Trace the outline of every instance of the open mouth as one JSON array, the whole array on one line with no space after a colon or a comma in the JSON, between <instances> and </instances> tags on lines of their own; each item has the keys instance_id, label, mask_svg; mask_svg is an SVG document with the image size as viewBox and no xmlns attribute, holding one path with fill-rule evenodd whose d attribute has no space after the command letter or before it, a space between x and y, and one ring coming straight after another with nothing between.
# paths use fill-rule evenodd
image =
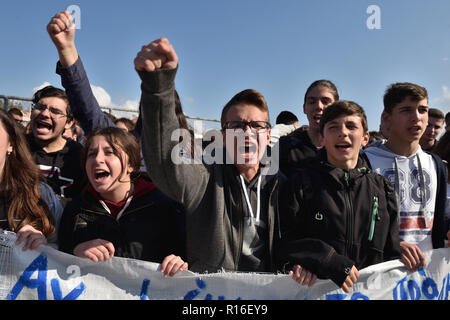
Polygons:
<instances>
[{"instance_id":1,"label":"open mouth","mask_svg":"<svg viewBox=\"0 0 450 320\"><path fill-rule=\"evenodd\" d=\"M94 175L95 181L96 182L101 182L103 181L110 176L110 173L104 170L96 170Z\"/></svg>"},{"instance_id":2,"label":"open mouth","mask_svg":"<svg viewBox=\"0 0 450 320\"><path fill-rule=\"evenodd\" d=\"M318 114L313 116L313 120L317 123L320 123L321 118L322 114Z\"/></svg>"},{"instance_id":3,"label":"open mouth","mask_svg":"<svg viewBox=\"0 0 450 320\"><path fill-rule=\"evenodd\" d=\"M422 130L423 129L419 126L414 126L410 128L409 131L410 132L413 134L420 134Z\"/></svg>"},{"instance_id":4,"label":"open mouth","mask_svg":"<svg viewBox=\"0 0 450 320\"><path fill-rule=\"evenodd\" d=\"M38 133L44 134L49 132L52 131L53 127L53 125L49 123L38 121L37 121L35 126Z\"/></svg>"},{"instance_id":5,"label":"open mouth","mask_svg":"<svg viewBox=\"0 0 450 320\"><path fill-rule=\"evenodd\" d=\"M247 153L255 153L257 150L257 146L255 144L249 143L245 143L245 144L239 147L238 149L240 154Z\"/></svg>"},{"instance_id":6,"label":"open mouth","mask_svg":"<svg viewBox=\"0 0 450 320\"><path fill-rule=\"evenodd\" d=\"M348 151L351 147L351 145L349 144L338 144L334 146L337 147L335 148L341 151Z\"/></svg>"}]
</instances>

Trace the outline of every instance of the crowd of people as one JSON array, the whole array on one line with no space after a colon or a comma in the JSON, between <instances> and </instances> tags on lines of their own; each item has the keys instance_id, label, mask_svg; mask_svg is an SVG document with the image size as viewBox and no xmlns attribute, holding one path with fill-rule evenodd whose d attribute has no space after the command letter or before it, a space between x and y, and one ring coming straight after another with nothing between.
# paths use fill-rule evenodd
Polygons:
<instances>
[{"instance_id":1,"label":"crowd of people","mask_svg":"<svg viewBox=\"0 0 450 320\"><path fill-rule=\"evenodd\" d=\"M21 128L19 112L0 110L0 227L18 233L18 244L24 242L24 250L33 249L42 244L48 244L66 253L98 262L117 256L161 263L161 270L167 277L186 269L199 273L224 271L288 273L301 285L313 286L317 278L330 279L347 293L356 281L362 268L393 259L401 259L408 270L415 271L426 265L424 251L448 246L450 219L449 133L450 115L429 107L428 91L420 85L402 82L389 85L384 95L384 104L379 132L369 132L366 115L359 103L340 99L336 86L329 80L314 81L306 91L302 108L309 122L301 127L295 115L289 112L280 113L275 126L271 127L267 102L260 92L249 88L239 92L223 107L221 115L221 138L214 140L215 162L175 162L173 151L181 141L184 147L182 157L194 156L193 133L186 123L175 84L179 56L167 38L161 38L143 46L133 63L142 82L139 118L134 122L127 118L114 119L102 111L94 96L85 70L75 44L75 29L70 27L71 15L65 11L51 17L47 31L58 53L57 71L65 90L49 86L34 93L29 127ZM279 171L266 170L274 164L261 161L270 152L278 152ZM180 128L186 129L178 141L172 140L172 133ZM437 141L445 122L446 133Z\"/></svg>"}]
</instances>

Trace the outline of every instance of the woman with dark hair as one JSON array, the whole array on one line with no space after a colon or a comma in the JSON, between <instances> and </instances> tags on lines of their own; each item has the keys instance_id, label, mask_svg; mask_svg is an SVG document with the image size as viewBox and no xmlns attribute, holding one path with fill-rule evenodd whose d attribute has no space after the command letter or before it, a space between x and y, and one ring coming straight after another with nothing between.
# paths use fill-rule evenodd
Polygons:
<instances>
[{"instance_id":1,"label":"woman with dark hair","mask_svg":"<svg viewBox=\"0 0 450 320\"><path fill-rule=\"evenodd\" d=\"M0 110L0 228L16 232L18 236L17 245L25 241L24 250L34 249L41 244L52 243L55 247L57 242L56 231L63 209L51 188L41 180L41 174L31 155L21 128L4 110Z\"/></svg>"},{"instance_id":2,"label":"woman with dark hair","mask_svg":"<svg viewBox=\"0 0 450 320\"><path fill-rule=\"evenodd\" d=\"M319 125L322 114L327 107L339 99L338 91L335 85L329 80L317 80L312 83L306 91L304 98L303 111L308 120L308 130L297 129L289 135L280 138L279 143L280 170L287 176L291 176L296 170L303 165L306 158L315 157L321 146L319 135Z\"/></svg>"},{"instance_id":3,"label":"woman with dark hair","mask_svg":"<svg viewBox=\"0 0 450 320\"><path fill-rule=\"evenodd\" d=\"M187 264L179 256L184 255L183 217L174 202L162 194L152 182L139 172L140 164L140 147L135 137L130 133L117 127L109 127L95 131L87 137L82 156L82 160L89 182L88 187L75 199L66 206L63 214L59 236L61 250L79 257L90 259L95 262L108 260L113 256L123 257L162 263L161 271L168 275L172 275L179 270L187 269Z\"/></svg>"}]
</instances>

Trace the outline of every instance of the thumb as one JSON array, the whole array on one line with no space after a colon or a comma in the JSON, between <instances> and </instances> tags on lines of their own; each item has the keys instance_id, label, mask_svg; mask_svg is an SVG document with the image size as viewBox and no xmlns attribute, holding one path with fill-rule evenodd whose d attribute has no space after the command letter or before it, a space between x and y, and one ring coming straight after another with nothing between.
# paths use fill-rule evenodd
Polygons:
<instances>
[{"instance_id":1,"label":"thumb","mask_svg":"<svg viewBox=\"0 0 450 320\"><path fill-rule=\"evenodd\" d=\"M162 53L166 58L166 60L163 65L163 68L172 69L176 68L178 65L178 57L172 45L168 42L163 41L159 43L158 47L158 51Z\"/></svg>"}]
</instances>

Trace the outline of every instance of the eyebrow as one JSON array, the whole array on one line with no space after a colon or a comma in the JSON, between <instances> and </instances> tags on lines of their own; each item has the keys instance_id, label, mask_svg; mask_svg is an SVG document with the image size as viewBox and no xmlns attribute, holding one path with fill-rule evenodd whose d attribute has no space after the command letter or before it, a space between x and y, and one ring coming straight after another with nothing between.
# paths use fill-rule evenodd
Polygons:
<instances>
[{"instance_id":1,"label":"eyebrow","mask_svg":"<svg viewBox=\"0 0 450 320\"><path fill-rule=\"evenodd\" d=\"M337 120L330 120L332 121L328 121L325 125L325 126L330 125L340 124L339 123Z\"/></svg>"},{"instance_id":2,"label":"eyebrow","mask_svg":"<svg viewBox=\"0 0 450 320\"><path fill-rule=\"evenodd\" d=\"M354 125L358 125L358 123L362 123L360 121L348 120L347 120L343 122L345 123L343 124L347 125L349 124ZM340 124L340 122L336 120L332 120L328 122L324 125L327 126L329 124L331 125L336 124Z\"/></svg>"}]
</instances>

